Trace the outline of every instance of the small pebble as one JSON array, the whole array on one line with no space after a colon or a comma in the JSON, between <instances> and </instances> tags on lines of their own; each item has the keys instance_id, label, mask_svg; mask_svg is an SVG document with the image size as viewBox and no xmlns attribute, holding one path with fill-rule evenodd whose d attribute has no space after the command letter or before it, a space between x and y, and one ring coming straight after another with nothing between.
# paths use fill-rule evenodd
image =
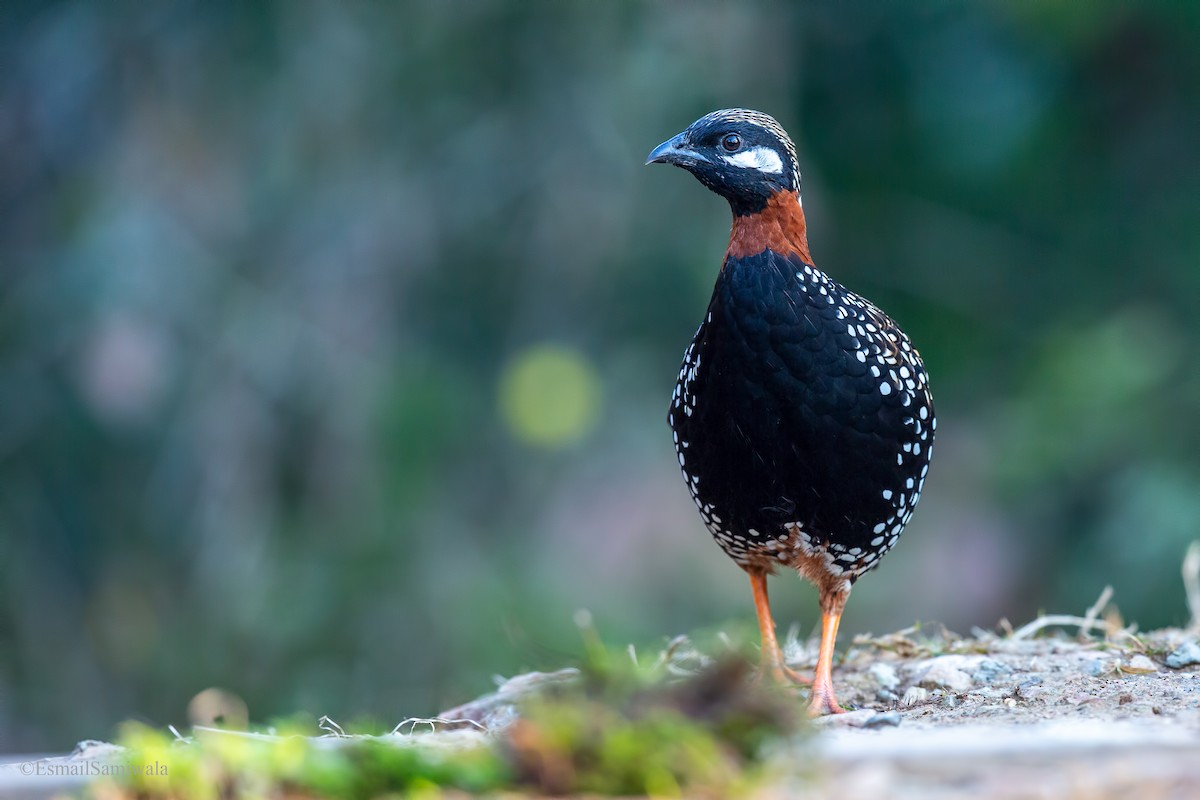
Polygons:
<instances>
[{"instance_id":1,"label":"small pebble","mask_svg":"<svg viewBox=\"0 0 1200 800\"><path fill-rule=\"evenodd\" d=\"M1119 695L1118 703L1122 706L1127 704L1132 703L1133 699L1132 695L1127 693Z\"/></svg>"},{"instance_id":2,"label":"small pebble","mask_svg":"<svg viewBox=\"0 0 1200 800\"><path fill-rule=\"evenodd\" d=\"M1110 673L1114 670L1111 662L1103 659L1094 659L1085 664L1085 670L1087 674L1093 677L1100 677Z\"/></svg>"},{"instance_id":3,"label":"small pebble","mask_svg":"<svg viewBox=\"0 0 1200 800\"><path fill-rule=\"evenodd\" d=\"M918 682L922 686L929 688L942 688L957 692L964 692L970 689L973 685L971 677L945 656L933 660Z\"/></svg>"},{"instance_id":4,"label":"small pebble","mask_svg":"<svg viewBox=\"0 0 1200 800\"><path fill-rule=\"evenodd\" d=\"M892 711L876 714L864 722L862 727L872 729L886 727L896 727L901 724L902 718L898 712Z\"/></svg>"},{"instance_id":5,"label":"small pebble","mask_svg":"<svg viewBox=\"0 0 1200 800\"><path fill-rule=\"evenodd\" d=\"M1011 667L991 659L986 659L980 663L971 678L978 683L988 684L993 682L999 678L1010 674L1012 671Z\"/></svg>"},{"instance_id":6,"label":"small pebble","mask_svg":"<svg viewBox=\"0 0 1200 800\"><path fill-rule=\"evenodd\" d=\"M1133 674L1146 674L1158 671L1158 667L1151 659L1144 655L1139 654L1130 658L1126 664L1122 667L1123 671Z\"/></svg>"},{"instance_id":7,"label":"small pebble","mask_svg":"<svg viewBox=\"0 0 1200 800\"><path fill-rule=\"evenodd\" d=\"M1027 701L1038 700L1045 701L1050 693L1045 687L1030 687L1020 690L1020 698Z\"/></svg>"},{"instance_id":8,"label":"small pebble","mask_svg":"<svg viewBox=\"0 0 1200 800\"><path fill-rule=\"evenodd\" d=\"M889 690L895 689L899 683L899 677L894 667L889 664L882 662L876 662L870 667L869 671L871 675L882 688Z\"/></svg>"},{"instance_id":9,"label":"small pebble","mask_svg":"<svg viewBox=\"0 0 1200 800\"><path fill-rule=\"evenodd\" d=\"M1200 663L1200 645L1193 641L1189 641L1179 646L1166 657L1165 662L1166 666L1173 669L1179 669Z\"/></svg>"},{"instance_id":10,"label":"small pebble","mask_svg":"<svg viewBox=\"0 0 1200 800\"><path fill-rule=\"evenodd\" d=\"M830 714L812 719L811 723L816 726L824 728L828 727L839 728L861 728L866 726L869 721L879 714L871 709L858 709L852 711L848 711L838 714Z\"/></svg>"}]
</instances>

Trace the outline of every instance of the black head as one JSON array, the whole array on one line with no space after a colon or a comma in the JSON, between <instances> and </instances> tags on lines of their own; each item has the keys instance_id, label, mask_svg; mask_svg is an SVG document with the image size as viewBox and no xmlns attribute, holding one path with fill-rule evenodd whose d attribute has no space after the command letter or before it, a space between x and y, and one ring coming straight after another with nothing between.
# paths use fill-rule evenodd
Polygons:
<instances>
[{"instance_id":1,"label":"black head","mask_svg":"<svg viewBox=\"0 0 1200 800\"><path fill-rule=\"evenodd\" d=\"M800 182L795 146L777 121L768 115L747 109L724 109L704 115L681 133L655 148L649 155L647 163L669 163L686 169L710 189L728 200L735 215L752 214L762 210L771 196L781 191L799 192Z\"/></svg>"}]
</instances>

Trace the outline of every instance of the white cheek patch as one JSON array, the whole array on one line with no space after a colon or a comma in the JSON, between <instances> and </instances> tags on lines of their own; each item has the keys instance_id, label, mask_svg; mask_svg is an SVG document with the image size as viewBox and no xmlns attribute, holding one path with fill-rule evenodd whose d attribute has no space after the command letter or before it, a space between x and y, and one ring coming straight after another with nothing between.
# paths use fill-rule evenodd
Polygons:
<instances>
[{"instance_id":1,"label":"white cheek patch","mask_svg":"<svg viewBox=\"0 0 1200 800\"><path fill-rule=\"evenodd\" d=\"M752 169L771 174L781 174L783 170L782 160L776 151L769 147L762 146L731 155L722 155L723 160L733 166Z\"/></svg>"}]
</instances>

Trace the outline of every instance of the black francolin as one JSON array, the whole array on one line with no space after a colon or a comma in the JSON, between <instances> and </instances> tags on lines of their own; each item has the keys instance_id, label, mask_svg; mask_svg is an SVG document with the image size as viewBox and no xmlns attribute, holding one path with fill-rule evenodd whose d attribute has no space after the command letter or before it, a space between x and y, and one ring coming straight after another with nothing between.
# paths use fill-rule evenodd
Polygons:
<instances>
[{"instance_id":1,"label":"black francolin","mask_svg":"<svg viewBox=\"0 0 1200 800\"><path fill-rule=\"evenodd\" d=\"M809 708L811 714L840 712L830 674L839 620L853 583L894 546L919 500L929 466L936 424L926 371L908 337L884 312L817 269L809 252L795 147L785 131L768 115L742 108L712 112L652 151L647 162L679 165L729 202L734 216L729 245L706 313L685 355L668 414L678 458L691 494L709 531L727 554L750 575L762 640L763 670L773 677L808 683L785 665L769 609L766 578L778 566L791 567L817 586L823 625Z\"/></svg>"}]
</instances>

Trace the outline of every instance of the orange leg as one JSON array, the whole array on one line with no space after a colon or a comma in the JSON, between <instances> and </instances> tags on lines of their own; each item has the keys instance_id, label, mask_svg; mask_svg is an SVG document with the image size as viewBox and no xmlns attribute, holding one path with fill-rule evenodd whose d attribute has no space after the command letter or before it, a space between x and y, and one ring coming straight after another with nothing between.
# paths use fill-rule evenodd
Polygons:
<instances>
[{"instance_id":1,"label":"orange leg","mask_svg":"<svg viewBox=\"0 0 1200 800\"><path fill-rule=\"evenodd\" d=\"M776 637L775 626L770 612L767 588L767 574L762 571L749 571L761 638L762 673L768 672L779 684L787 681L806 684L813 681L800 675L786 665Z\"/></svg>"},{"instance_id":2,"label":"orange leg","mask_svg":"<svg viewBox=\"0 0 1200 800\"><path fill-rule=\"evenodd\" d=\"M838 628L847 597L846 592L832 592L821 588L820 595L820 604L822 612L822 628L820 645L808 712L810 716L818 716L843 712L835 696L832 682L831 671Z\"/></svg>"}]
</instances>

